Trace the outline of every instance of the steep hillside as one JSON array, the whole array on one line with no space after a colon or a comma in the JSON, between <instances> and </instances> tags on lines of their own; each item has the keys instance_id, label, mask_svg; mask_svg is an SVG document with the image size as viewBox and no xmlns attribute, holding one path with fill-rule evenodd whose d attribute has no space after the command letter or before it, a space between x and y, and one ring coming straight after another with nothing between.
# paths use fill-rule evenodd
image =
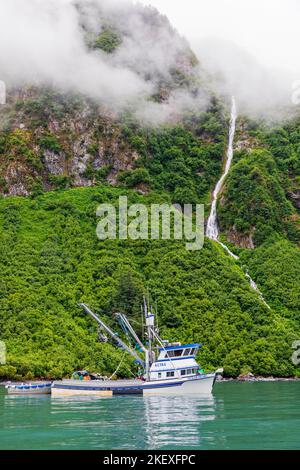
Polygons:
<instances>
[{"instance_id":1,"label":"steep hillside","mask_svg":"<svg viewBox=\"0 0 300 470\"><path fill-rule=\"evenodd\" d=\"M220 171L226 138L226 116L223 106L213 97L206 113L188 115L184 121L155 128L142 126L133 116L113 117L100 106L79 96L64 95L51 90L28 88L11 94L7 104L1 111L1 118L6 128L0 133L0 189L3 195L35 195L47 190L77 186L88 186L106 181L113 184L119 183L129 187L140 187L145 190L162 188L170 190L178 201L194 202L199 199L206 200L211 185L217 178Z\"/></svg>"},{"instance_id":2,"label":"steep hillside","mask_svg":"<svg viewBox=\"0 0 300 470\"><path fill-rule=\"evenodd\" d=\"M234 156L234 163L226 183L219 206L219 212L221 228L227 234L228 239L238 244L245 244L251 247L259 245L276 233L296 243L300 241L300 222L298 198L300 189L300 158L299 154L300 134L299 121L295 119L281 127L272 127L247 121L242 122L236 142L237 151Z\"/></svg>"},{"instance_id":3,"label":"steep hillside","mask_svg":"<svg viewBox=\"0 0 300 470\"><path fill-rule=\"evenodd\" d=\"M1 271L0 298L1 312L0 321L1 339L7 341L8 365L0 367L0 374L12 377L20 375L28 377L38 376L55 378L70 374L77 368L89 368L109 375L116 367L122 355L109 345L98 342L95 324L77 307L78 302L87 302L113 325L112 312L122 308L133 320L140 321L140 298L148 287L157 303L162 337L185 341L199 341L204 344L199 359L205 370L223 366L227 374L236 375L245 370L260 374L291 375L297 373L290 360L290 344L299 337L300 326L296 319L285 320L265 306L249 285L242 270L217 246L207 241L203 249L196 252L188 252L182 242L168 241L98 241L95 231L97 221L94 210L101 201L116 201L125 190L102 187L82 188L45 194L33 200L28 198L8 198L0 200L0 253L0 267ZM141 197L131 190L128 194L129 201L147 203L165 200L166 195L156 194ZM126 361L119 374L131 376Z\"/></svg>"},{"instance_id":4,"label":"steep hillside","mask_svg":"<svg viewBox=\"0 0 300 470\"><path fill-rule=\"evenodd\" d=\"M77 16L73 28L77 30L75 37L69 38L66 31L66 41L74 41L82 62L70 64L72 73L82 68L82 75L75 84L71 76L63 77L63 70L57 70L55 77L43 77L50 67L36 73L40 78L25 79L16 87L16 78L7 76L7 104L1 106L0 123L0 192L9 195L28 195L51 189L76 186L87 186L107 180L115 185L120 175L125 185L134 186L145 183L151 187L157 187L157 173L163 173L162 166L168 167L164 179L181 166L188 179L183 186L191 186L193 198L208 192L210 182L219 171L224 139L224 126L226 117L220 101L214 97L204 73L188 44L171 26L167 18L161 15L154 9L131 4L110 6L107 1L73 2L72 13ZM145 158L154 160L144 173L139 170L145 163ZM161 132L157 132L158 123L165 128ZM166 181L161 181L161 186L167 186ZM178 187L182 187L182 180L178 181ZM174 129L177 123L180 129Z\"/></svg>"}]
</instances>

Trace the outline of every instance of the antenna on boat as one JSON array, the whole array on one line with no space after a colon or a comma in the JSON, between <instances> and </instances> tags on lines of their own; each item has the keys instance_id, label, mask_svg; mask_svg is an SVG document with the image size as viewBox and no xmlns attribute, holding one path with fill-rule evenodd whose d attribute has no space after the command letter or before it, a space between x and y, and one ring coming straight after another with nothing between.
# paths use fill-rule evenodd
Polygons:
<instances>
[{"instance_id":1,"label":"antenna on boat","mask_svg":"<svg viewBox=\"0 0 300 470\"><path fill-rule=\"evenodd\" d=\"M157 330L159 333L159 329L158 316L158 310L157 303L157 299L155 299L155 308L156 320L156 324Z\"/></svg>"},{"instance_id":2,"label":"antenna on boat","mask_svg":"<svg viewBox=\"0 0 300 470\"><path fill-rule=\"evenodd\" d=\"M141 317L142 323L141 321L142 329L142 338L144 341L145 337L145 331L144 318L144 314L143 307L141 304Z\"/></svg>"}]
</instances>

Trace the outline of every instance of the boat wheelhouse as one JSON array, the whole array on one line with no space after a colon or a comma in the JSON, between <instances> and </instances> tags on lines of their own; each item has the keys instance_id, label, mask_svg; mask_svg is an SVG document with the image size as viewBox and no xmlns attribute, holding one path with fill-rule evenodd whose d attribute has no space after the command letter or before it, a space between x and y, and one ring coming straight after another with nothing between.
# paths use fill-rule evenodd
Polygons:
<instances>
[{"instance_id":1,"label":"boat wheelhouse","mask_svg":"<svg viewBox=\"0 0 300 470\"><path fill-rule=\"evenodd\" d=\"M197 343L181 345L180 343L175 344L159 348L159 354L157 360L151 365L150 372L150 380L156 380L176 378L182 378L196 376L200 371L195 358L201 345Z\"/></svg>"}]
</instances>

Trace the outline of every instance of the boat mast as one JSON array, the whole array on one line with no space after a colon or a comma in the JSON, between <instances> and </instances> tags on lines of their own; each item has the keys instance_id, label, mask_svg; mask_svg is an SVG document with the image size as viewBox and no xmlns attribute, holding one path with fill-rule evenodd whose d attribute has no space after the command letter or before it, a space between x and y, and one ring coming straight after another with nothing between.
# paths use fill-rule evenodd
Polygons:
<instances>
[{"instance_id":1,"label":"boat mast","mask_svg":"<svg viewBox=\"0 0 300 470\"><path fill-rule=\"evenodd\" d=\"M144 307L145 321L147 330L148 344L148 354L145 356L148 356L147 360L148 364L148 370L146 374L147 378L148 381L150 377L149 372L151 366L153 362L152 342L154 338L153 336L154 320L154 315L151 310L149 313L147 302L145 296L144 298Z\"/></svg>"},{"instance_id":2,"label":"boat mast","mask_svg":"<svg viewBox=\"0 0 300 470\"><path fill-rule=\"evenodd\" d=\"M85 304L80 302L79 306L83 308L99 325L115 340L119 347L125 350L134 357L139 364L144 368L145 364L137 353L124 343L104 322ZM146 359L146 363L147 365L147 361ZM147 358L147 353L146 356Z\"/></svg>"}]
</instances>

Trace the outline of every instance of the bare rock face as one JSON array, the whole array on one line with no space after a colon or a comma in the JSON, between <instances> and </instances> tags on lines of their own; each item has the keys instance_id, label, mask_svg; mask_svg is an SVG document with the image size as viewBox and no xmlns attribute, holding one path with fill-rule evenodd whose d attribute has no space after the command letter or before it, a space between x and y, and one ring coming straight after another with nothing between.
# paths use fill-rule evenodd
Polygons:
<instances>
[{"instance_id":1,"label":"bare rock face","mask_svg":"<svg viewBox=\"0 0 300 470\"><path fill-rule=\"evenodd\" d=\"M47 150L46 149L43 155L44 165L45 170L49 173L56 176L63 175L64 173L64 155L61 153L58 154L54 152Z\"/></svg>"},{"instance_id":2,"label":"bare rock face","mask_svg":"<svg viewBox=\"0 0 300 470\"><path fill-rule=\"evenodd\" d=\"M22 182L18 182L20 183L14 183L10 185L8 195L11 196L28 196L30 193Z\"/></svg>"},{"instance_id":3,"label":"bare rock face","mask_svg":"<svg viewBox=\"0 0 300 470\"><path fill-rule=\"evenodd\" d=\"M30 194L30 190L28 188L28 182L30 181L28 177L26 177L27 169L24 165L20 164L14 164L14 162L10 162L12 163L7 167L5 175L6 187L5 195L14 196L27 196Z\"/></svg>"},{"instance_id":4,"label":"bare rock face","mask_svg":"<svg viewBox=\"0 0 300 470\"><path fill-rule=\"evenodd\" d=\"M240 381L254 381L255 379L255 375L250 372L245 374L240 374L237 379Z\"/></svg>"},{"instance_id":5,"label":"bare rock face","mask_svg":"<svg viewBox=\"0 0 300 470\"><path fill-rule=\"evenodd\" d=\"M0 156L0 173L2 177L0 184L0 193L7 195L29 196L36 181L42 189L50 190L64 183L74 186L91 186L97 182L97 171L106 168L106 179L112 184L116 184L121 171L132 169L139 155L122 134L121 126L113 115L104 109L98 108L83 99L80 107L72 109L67 97L61 96L46 100L44 91L39 89L31 90L25 88L23 92L19 90L10 93L7 106L3 111L3 115L13 115L13 119L10 123L9 133L5 134L7 141L3 152ZM56 115L54 111L46 109L39 104L44 101L52 103L54 99L58 100L58 106L65 107L64 100L68 103L67 110ZM35 114L37 108L45 116L44 120L39 119Z\"/></svg>"},{"instance_id":6,"label":"bare rock face","mask_svg":"<svg viewBox=\"0 0 300 470\"><path fill-rule=\"evenodd\" d=\"M238 247L242 248L253 249L255 248L255 245L253 241L253 233L247 236L248 235L243 235L239 233L233 227L233 230L229 231L226 232L227 240L231 243Z\"/></svg>"},{"instance_id":7,"label":"bare rock face","mask_svg":"<svg viewBox=\"0 0 300 470\"><path fill-rule=\"evenodd\" d=\"M294 190L289 192L288 195L289 197L292 201L295 207L299 210L300 210L300 189L296 189Z\"/></svg>"}]
</instances>

